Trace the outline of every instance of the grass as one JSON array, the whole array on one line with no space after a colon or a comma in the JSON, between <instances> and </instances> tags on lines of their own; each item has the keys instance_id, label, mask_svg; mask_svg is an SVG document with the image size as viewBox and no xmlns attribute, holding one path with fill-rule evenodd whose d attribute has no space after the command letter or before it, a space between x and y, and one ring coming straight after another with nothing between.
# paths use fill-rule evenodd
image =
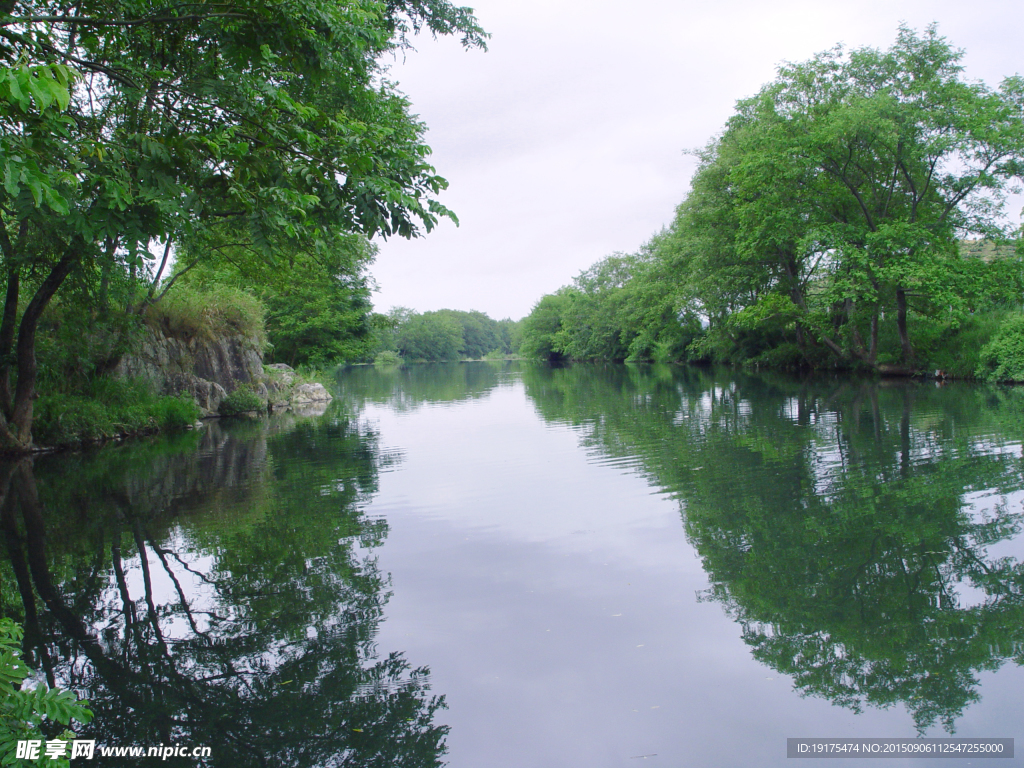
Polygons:
<instances>
[{"instance_id":1,"label":"grass","mask_svg":"<svg viewBox=\"0 0 1024 768\"><path fill-rule=\"evenodd\" d=\"M404 361L397 351L391 350L383 350L376 355L373 361L373 365L382 367L391 366L402 365Z\"/></svg>"},{"instance_id":2,"label":"grass","mask_svg":"<svg viewBox=\"0 0 1024 768\"><path fill-rule=\"evenodd\" d=\"M223 416L233 416L245 413L265 410L267 406L265 401L257 395L255 391L249 385L241 385L222 400L217 411Z\"/></svg>"},{"instance_id":3,"label":"grass","mask_svg":"<svg viewBox=\"0 0 1024 768\"><path fill-rule=\"evenodd\" d=\"M166 429L182 428L192 425L200 416L199 409L191 395L165 396L155 394L147 382L140 380L124 380L111 377L98 377L90 382L87 388L74 394L44 394L35 401L33 436L37 444L52 447L105 439L128 434L136 434Z\"/></svg>"},{"instance_id":4,"label":"grass","mask_svg":"<svg viewBox=\"0 0 1024 768\"><path fill-rule=\"evenodd\" d=\"M237 335L249 340L259 349L264 349L267 343L263 304L254 296L242 290L230 286L213 284L195 285L177 285L159 302L146 309L145 320L152 327L161 329L169 337L185 339L200 338L211 341L226 336Z\"/></svg>"}]
</instances>

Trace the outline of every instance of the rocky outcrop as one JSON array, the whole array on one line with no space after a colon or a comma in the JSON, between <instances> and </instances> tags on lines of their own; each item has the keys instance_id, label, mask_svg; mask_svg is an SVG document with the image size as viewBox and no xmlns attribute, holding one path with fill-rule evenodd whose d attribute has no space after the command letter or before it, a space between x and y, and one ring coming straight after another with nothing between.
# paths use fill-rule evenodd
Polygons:
<instances>
[{"instance_id":1,"label":"rocky outcrop","mask_svg":"<svg viewBox=\"0 0 1024 768\"><path fill-rule=\"evenodd\" d=\"M270 408L302 407L307 410L310 405L328 402L333 398L321 384L296 384L297 378L293 369L283 364L270 364L265 367L256 341L239 337L226 337L215 340L172 338L159 331L149 330L135 352L122 358L116 370L117 375L147 379L160 394L188 393L194 397L204 416L216 416L224 398L242 386L247 386Z\"/></svg>"},{"instance_id":2,"label":"rocky outcrop","mask_svg":"<svg viewBox=\"0 0 1024 768\"><path fill-rule=\"evenodd\" d=\"M148 379L160 394L190 393L195 399L205 415L215 415L222 400L241 385L249 385L257 395L266 401L267 393L261 355L255 341L238 337L228 337L212 340L199 338L183 339L169 337L160 331L148 330L135 352L122 358L115 373L121 376Z\"/></svg>"},{"instance_id":3,"label":"rocky outcrop","mask_svg":"<svg viewBox=\"0 0 1024 768\"><path fill-rule=\"evenodd\" d=\"M333 398L321 383L298 383L294 369L285 364L268 364L265 368L267 386L269 394L269 403L271 408L289 408L294 411L299 411L311 413L321 412Z\"/></svg>"},{"instance_id":4,"label":"rocky outcrop","mask_svg":"<svg viewBox=\"0 0 1024 768\"><path fill-rule=\"evenodd\" d=\"M291 397L291 404L295 406L300 406L311 405L315 403L331 401L332 397L323 385L318 383L308 383L299 385L293 389Z\"/></svg>"}]
</instances>

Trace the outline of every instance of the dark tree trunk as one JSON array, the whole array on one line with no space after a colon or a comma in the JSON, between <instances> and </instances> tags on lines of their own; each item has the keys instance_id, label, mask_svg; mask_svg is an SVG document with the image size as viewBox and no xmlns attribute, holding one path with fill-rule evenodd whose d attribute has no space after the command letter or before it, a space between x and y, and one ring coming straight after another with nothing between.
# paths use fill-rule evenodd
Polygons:
<instances>
[{"instance_id":1,"label":"dark tree trunk","mask_svg":"<svg viewBox=\"0 0 1024 768\"><path fill-rule=\"evenodd\" d=\"M0 407L6 419L10 419L12 415L12 398L10 374L13 361L13 348L17 325L17 312L20 288L20 272L12 263L8 268L7 287L2 319L0 323Z\"/></svg>"},{"instance_id":2,"label":"dark tree trunk","mask_svg":"<svg viewBox=\"0 0 1024 768\"><path fill-rule=\"evenodd\" d=\"M20 287L20 270L17 265L27 237L29 228L27 220L23 220L19 226L15 240L12 240L6 227L0 224L0 250L7 265L7 279L6 294L2 319L0 323L0 410L3 416L3 426L6 430L6 421L10 419L12 414L12 401L10 375L11 368L14 363L13 346L17 325L17 316Z\"/></svg>"},{"instance_id":3,"label":"dark tree trunk","mask_svg":"<svg viewBox=\"0 0 1024 768\"><path fill-rule=\"evenodd\" d=\"M878 333L879 327L879 317L877 307L876 307L871 320L871 333L869 353L872 363L877 359Z\"/></svg>"},{"instance_id":4,"label":"dark tree trunk","mask_svg":"<svg viewBox=\"0 0 1024 768\"><path fill-rule=\"evenodd\" d=\"M35 293L21 319L15 353L18 377L10 422L4 426L4 440L10 443L6 448L17 450L31 450L33 446L31 432L33 416L33 401L36 395L35 387L37 378L36 333L41 316L49 302L82 256L84 245L80 238L76 238L67 248L61 259L52 269Z\"/></svg>"},{"instance_id":5,"label":"dark tree trunk","mask_svg":"<svg viewBox=\"0 0 1024 768\"><path fill-rule=\"evenodd\" d=\"M914 356L907 327L907 304L906 293L903 288L897 288L896 293L897 315L897 326L901 347L903 361L906 365L912 363Z\"/></svg>"}]
</instances>

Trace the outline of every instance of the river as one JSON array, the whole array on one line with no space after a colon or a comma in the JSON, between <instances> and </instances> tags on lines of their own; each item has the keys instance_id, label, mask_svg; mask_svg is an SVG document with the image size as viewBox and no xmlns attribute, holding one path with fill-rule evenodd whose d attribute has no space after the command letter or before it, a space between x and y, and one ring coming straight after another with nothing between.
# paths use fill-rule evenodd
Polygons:
<instances>
[{"instance_id":1,"label":"river","mask_svg":"<svg viewBox=\"0 0 1024 768\"><path fill-rule=\"evenodd\" d=\"M324 414L210 422L202 430L0 466L6 558L0 567L4 613L26 623L29 657L43 678L88 697L96 716L79 734L102 745L209 745L208 759L170 757L166 765L509 768L787 765L787 737L1018 737L1024 705L1024 458L1024 390L973 385L760 375L699 368L485 362L338 371L333 402ZM886 762L911 767L968 763L928 758ZM92 765L125 765L125 759L97 756Z\"/></svg>"}]
</instances>

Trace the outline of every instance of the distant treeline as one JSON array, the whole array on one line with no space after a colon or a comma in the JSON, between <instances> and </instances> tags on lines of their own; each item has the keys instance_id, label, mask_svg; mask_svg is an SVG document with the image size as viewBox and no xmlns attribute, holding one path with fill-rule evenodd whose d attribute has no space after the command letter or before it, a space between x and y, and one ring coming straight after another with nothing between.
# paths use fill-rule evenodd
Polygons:
<instances>
[{"instance_id":1,"label":"distant treeline","mask_svg":"<svg viewBox=\"0 0 1024 768\"><path fill-rule=\"evenodd\" d=\"M379 362L396 361L400 358L410 362L424 361L431 362L511 356L519 347L519 323L510 319L494 320L483 312L445 309L420 313L398 306L385 315L372 315L374 343L367 357Z\"/></svg>"},{"instance_id":2,"label":"distant treeline","mask_svg":"<svg viewBox=\"0 0 1024 768\"><path fill-rule=\"evenodd\" d=\"M578 276L572 284L542 298L523 322L521 354L528 357L613 360L712 361L768 367L861 367L890 374L940 369L951 375L1024 381L1024 275L1020 231L1005 216L1006 197L1024 174L1024 78L1008 77L997 90L963 80L960 53L931 27L922 36L902 26L891 49L830 50L805 63L786 65L757 95L741 101L722 133L697 155L700 164L672 223L636 253L609 256Z\"/></svg>"}]
</instances>

